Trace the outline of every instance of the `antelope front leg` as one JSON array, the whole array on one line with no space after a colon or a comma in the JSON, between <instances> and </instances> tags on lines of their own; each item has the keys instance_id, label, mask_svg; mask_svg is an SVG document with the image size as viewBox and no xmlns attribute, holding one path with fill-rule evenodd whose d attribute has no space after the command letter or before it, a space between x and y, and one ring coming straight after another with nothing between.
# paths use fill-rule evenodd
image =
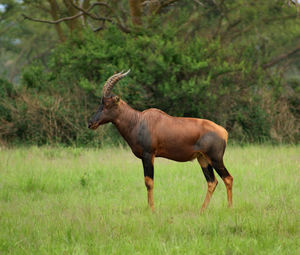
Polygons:
<instances>
[{"instance_id":1,"label":"antelope front leg","mask_svg":"<svg viewBox=\"0 0 300 255\"><path fill-rule=\"evenodd\" d=\"M146 153L143 157L142 159L144 171L144 177L145 185L147 189L148 202L148 206L154 211L154 200L153 196L154 178L154 170L153 163L154 157L152 154L148 153Z\"/></svg>"},{"instance_id":2,"label":"antelope front leg","mask_svg":"<svg viewBox=\"0 0 300 255\"><path fill-rule=\"evenodd\" d=\"M145 185L147 189L148 202L148 206L154 211L154 203L153 192L153 188L154 184L153 179L149 178L151 177L146 176L145 179Z\"/></svg>"}]
</instances>

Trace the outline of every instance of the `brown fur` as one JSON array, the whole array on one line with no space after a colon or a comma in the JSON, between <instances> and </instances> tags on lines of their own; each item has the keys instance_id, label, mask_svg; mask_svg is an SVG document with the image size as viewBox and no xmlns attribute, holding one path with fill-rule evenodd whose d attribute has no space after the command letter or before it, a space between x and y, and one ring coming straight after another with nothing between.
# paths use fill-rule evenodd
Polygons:
<instances>
[{"instance_id":1,"label":"brown fur","mask_svg":"<svg viewBox=\"0 0 300 255\"><path fill-rule=\"evenodd\" d=\"M209 203L213 193L218 183L217 179L215 177L215 181L213 182L208 182L208 187L205 199L203 203L201 208L201 212L203 212L207 207Z\"/></svg>"},{"instance_id":2,"label":"brown fur","mask_svg":"<svg viewBox=\"0 0 300 255\"><path fill-rule=\"evenodd\" d=\"M228 177L223 178L223 180L225 184L227 190L228 206L228 207L232 207L232 188L233 180L232 176L228 176Z\"/></svg>"},{"instance_id":3,"label":"brown fur","mask_svg":"<svg viewBox=\"0 0 300 255\"><path fill-rule=\"evenodd\" d=\"M154 183L153 179L150 178L146 176L144 179L145 181L145 185L147 189L148 203L149 207L153 210L154 210L154 204L153 191Z\"/></svg>"},{"instance_id":4,"label":"brown fur","mask_svg":"<svg viewBox=\"0 0 300 255\"><path fill-rule=\"evenodd\" d=\"M137 126L142 120L146 121L149 130L151 134L152 141L151 148L155 157L164 157L172 160L185 162L196 158L201 153L206 153L201 151L197 151L194 146L199 138L208 132L214 132L221 138L227 141L228 133L224 128L208 120L202 119L178 117L174 117L167 114L160 110L151 108L142 112L139 112L133 109L122 100L119 102L119 114L113 121L121 134L125 139L127 141L133 152L137 157L141 158L142 154L142 149L136 141Z\"/></svg>"},{"instance_id":5,"label":"brown fur","mask_svg":"<svg viewBox=\"0 0 300 255\"><path fill-rule=\"evenodd\" d=\"M218 183L213 174L212 165L223 180L227 189L228 205L232 206L232 185L233 179L223 164L223 156L227 142L228 134L224 128L211 121L204 119L177 117L173 117L157 109L150 109L140 112L133 109L126 103L115 96L103 99L103 109L99 118L95 121L90 121L89 127L95 129L100 125L109 122L113 123L127 142L135 155L143 160L145 179L148 195L148 205L154 210L153 187L153 165L154 157L162 157L181 162L192 160L196 158L203 169L210 165L212 178L208 180L208 188L206 196L202 206L202 211L208 206L210 199Z\"/></svg>"}]
</instances>

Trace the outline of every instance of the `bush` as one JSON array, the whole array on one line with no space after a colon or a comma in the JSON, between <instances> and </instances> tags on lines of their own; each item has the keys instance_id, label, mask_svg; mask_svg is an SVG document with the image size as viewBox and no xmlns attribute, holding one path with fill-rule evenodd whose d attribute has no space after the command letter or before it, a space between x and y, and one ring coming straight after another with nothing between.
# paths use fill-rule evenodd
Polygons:
<instances>
[{"instance_id":1,"label":"bush","mask_svg":"<svg viewBox=\"0 0 300 255\"><path fill-rule=\"evenodd\" d=\"M151 107L159 108L172 115L205 118L212 120L224 126L236 140L256 142L268 140L297 142L297 134L292 136L280 135L274 126L283 115L273 113L279 110L275 103L282 96L279 92L283 86L280 77L271 77L258 67L254 55L256 45L249 43L243 52L237 52L233 44L229 44L225 47L219 40L209 41L203 38L196 38L191 41L185 41L176 37L177 31L173 26L152 34L150 29L134 35L121 33L114 27L110 27L99 36L87 31L80 37L75 37L55 49L49 61L47 72L37 63L24 70L22 80L23 90L19 92L16 99L4 104L10 105L10 109L1 113L2 125L12 127L9 137L33 143L100 144L105 132L109 132L110 141L117 141L115 129L105 128L98 132L89 131L86 126L87 121L97 107L100 100L102 87L106 79L116 71L131 69L131 73L113 89L117 93L135 109L142 110ZM271 94L266 105L264 94L266 88ZM286 112L293 115L288 106ZM8 138L6 133L1 139Z\"/></svg>"}]
</instances>

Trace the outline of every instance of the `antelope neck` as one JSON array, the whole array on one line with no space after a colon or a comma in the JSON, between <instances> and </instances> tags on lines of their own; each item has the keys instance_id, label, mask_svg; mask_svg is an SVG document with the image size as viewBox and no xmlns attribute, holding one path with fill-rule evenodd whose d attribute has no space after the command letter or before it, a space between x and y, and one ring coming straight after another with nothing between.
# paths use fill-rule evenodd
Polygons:
<instances>
[{"instance_id":1,"label":"antelope neck","mask_svg":"<svg viewBox=\"0 0 300 255\"><path fill-rule=\"evenodd\" d=\"M135 110L122 100L121 102L120 100L120 111L116 119L112 122L117 128L120 133L129 144L130 145L129 140L130 142L130 136L131 132L134 128L138 124L141 117L141 112Z\"/></svg>"}]
</instances>

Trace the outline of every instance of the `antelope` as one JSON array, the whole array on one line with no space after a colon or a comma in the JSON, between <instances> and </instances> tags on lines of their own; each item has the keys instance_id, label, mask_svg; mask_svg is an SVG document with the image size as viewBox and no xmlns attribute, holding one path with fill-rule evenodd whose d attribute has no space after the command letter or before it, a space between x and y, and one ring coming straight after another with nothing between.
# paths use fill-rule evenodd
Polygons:
<instances>
[{"instance_id":1,"label":"antelope","mask_svg":"<svg viewBox=\"0 0 300 255\"><path fill-rule=\"evenodd\" d=\"M134 109L116 95L112 94L113 87L117 82L128 74L130 70L126 72L122 72L112 75L106 82L103 88L101 102L97 112L90 119L87 127L94 130L99 126L109 122L113 123L130 147L135 156L142 160L144 172L144 180L147 191L148 205L154 211L154 200L153 196L154 180L154 161L155 157L161 157L180 162L192 161L197 158L207 182L208 189L200 211L204 211L207 207L218 182L214 174L213 168L222 179L226 187L227 193L228 206L232 207L232 192L233 178L224 165L223 158L227 142L228 134L226 130L222 127L209 120L203 119L183 117L173 117L158 109L153 108L145 110L141 112Z\"/></svg>"}]
</instances>

